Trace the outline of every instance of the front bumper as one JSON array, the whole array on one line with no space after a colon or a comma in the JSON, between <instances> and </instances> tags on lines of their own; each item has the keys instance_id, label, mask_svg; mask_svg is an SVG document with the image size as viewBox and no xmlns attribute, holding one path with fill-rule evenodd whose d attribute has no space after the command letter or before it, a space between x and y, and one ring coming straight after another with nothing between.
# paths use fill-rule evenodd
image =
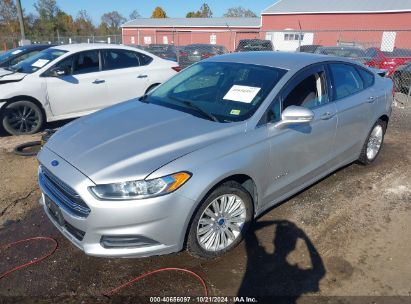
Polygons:
<instances>
[{"instance_id":1,"label":"front bumper","mask_svg":"<svg viewBox=\"0 0 411 304\"><path fill-rule=\"evenodd\" d=\"M79 171L59 157L47 148L43 148L38 157L41 164L55 176L75 191L87 205L91 211L86 215L80 215L66 206L44 182L42 170L39 166L39 184L42 191L40 202L51 221L72 243L89 255L105 257L142 257L165 254L182 250L188 219L191 215L191 211L194 205L194 201L178 194L177 192L155 198L129 201L102 201L94 197L88 189L95 184ZM108 247L102 240L108 237L120 238L128 238L132 237L152 241L145 244L139 243L132 246L122 246L120 241L115 247ZM50 206L49 198L58 206L60 217L56 217ZM53 160L57 160L59 165L55 167L47 165Z\"/></svg>"}]
</instances>

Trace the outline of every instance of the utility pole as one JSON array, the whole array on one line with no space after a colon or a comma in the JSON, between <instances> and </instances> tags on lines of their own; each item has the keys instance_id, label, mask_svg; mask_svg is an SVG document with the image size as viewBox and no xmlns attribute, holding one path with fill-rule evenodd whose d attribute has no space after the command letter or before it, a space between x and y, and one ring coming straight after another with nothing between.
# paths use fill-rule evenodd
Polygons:
<instances>
[{"instance_id":1,"label":"utility pole","mask_svg":"<svg viewBox=\"0 0 411 304\"><path fill-rule=\"evenodd\" d=\"M21 37L21 41L23 44L26 38L25 35L24 23L23 18L23 14L20 0L16 0L16 5L19 22L20 26Z\"/></svg>"}]
</instances>

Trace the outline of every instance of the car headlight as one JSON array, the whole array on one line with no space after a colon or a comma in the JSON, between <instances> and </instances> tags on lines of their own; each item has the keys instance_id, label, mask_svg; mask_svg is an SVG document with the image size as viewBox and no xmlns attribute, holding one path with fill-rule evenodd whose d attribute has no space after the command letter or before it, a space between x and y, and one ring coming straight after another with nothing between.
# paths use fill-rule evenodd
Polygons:
<instances>
[{"instance_id":1,"label":"car headlight","mask_svg":"<svg viewBox=\"0 0 411 304\"><path fill-rule=\"evenodd\" d=\"M120 200L142 199L161 195L173 192L182 186L191 176L191 174L187 172L180 172L166 176L150 180L140 180L98 185L90 187L90 189L99 199Z\"/></svg>"}]
</instances>

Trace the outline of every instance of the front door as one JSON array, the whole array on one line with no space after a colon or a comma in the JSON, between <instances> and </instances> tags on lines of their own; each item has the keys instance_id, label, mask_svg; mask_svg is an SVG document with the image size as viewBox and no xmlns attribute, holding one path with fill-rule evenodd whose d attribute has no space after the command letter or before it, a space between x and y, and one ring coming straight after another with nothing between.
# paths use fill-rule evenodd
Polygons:
<instances>
[{"instance_id":1,"label":"front door","mask_svg":"<svg viewBox=\"0 0 411 304\"><path fill-rule=\"evenodd\" d=\"M270 143L270 183L267 190L265 202L269 203L280 199L304 186L329 169L333 153L333 146L337 121L335 104L329 102L328 85L324 65L319 65L302 71L292 79L272 104L271 111L272 123L267 124L267 130ZM311 109L314 113L314 119L311 123L290 125L280 129L275 127L273 123L281 119L281 111L292 105L305 107Z\"/></svg>"},{"instance_id":2,"label":"front door","mask_svg":"<svg viewBox=\"0 0 411 304\"><path fill-rule=\"evenodd\" d=\"M98 109L107 104L108 94L106 82L101 72L100 55L98 50L92 50L79 53L64 59L55 65L67 73L59 77L47 76L47 90L49 102L54 116L72 116L81 115Z\"/></svg>"}]
</instances>

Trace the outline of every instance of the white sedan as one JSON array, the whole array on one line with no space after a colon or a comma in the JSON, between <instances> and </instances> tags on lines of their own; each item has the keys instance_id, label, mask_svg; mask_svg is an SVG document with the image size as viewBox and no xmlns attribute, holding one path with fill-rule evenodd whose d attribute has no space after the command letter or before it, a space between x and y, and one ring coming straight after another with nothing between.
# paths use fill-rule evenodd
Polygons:
<instances>
[{"instance_id":1,"label":"white sedan","mask_svg":"<svg viewBox=\"0 0 411 304\"><path fill-rule=\"evenodd\" d=\"M113 45L91 44L73 44L53 47L43 51L5 70L0 70L0 127L10 134L16 135L37 133L46 121L48 122L82 116L111 105L143 95L178 72L180 68L177 63L157 57L147 52L132 47Z\"/></svg>"}]
</instances>

